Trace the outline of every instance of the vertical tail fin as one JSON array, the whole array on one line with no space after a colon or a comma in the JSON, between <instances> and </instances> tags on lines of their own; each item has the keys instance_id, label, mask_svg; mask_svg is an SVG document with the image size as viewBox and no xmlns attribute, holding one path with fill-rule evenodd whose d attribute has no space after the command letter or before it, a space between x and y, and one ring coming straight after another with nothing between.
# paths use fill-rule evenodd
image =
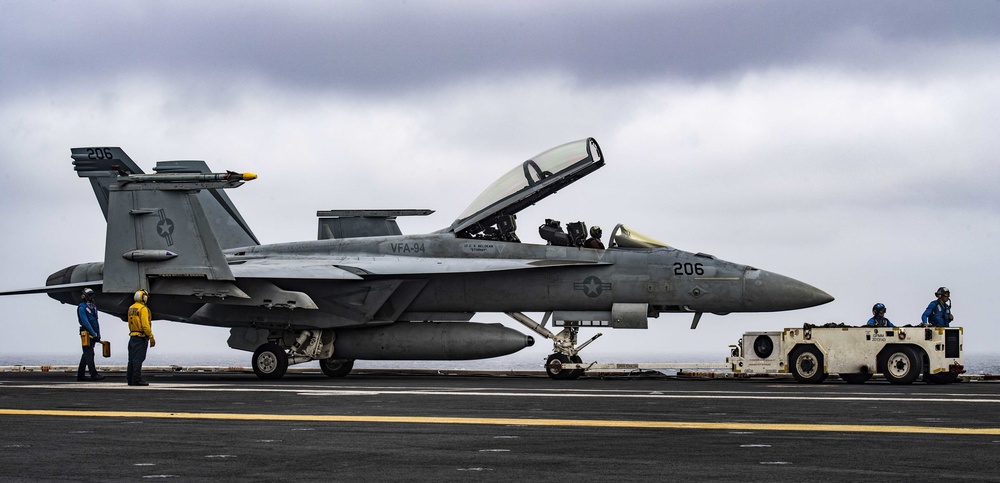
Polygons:
<instances>
[{"instance_id":1,"label":"vertical tail fin","mask_svg":"<svg viewBox=\"0 0 1000 483\"><path fill-rule=\"evenodd\" d=\"M82 147L71 149L74 168L80 177L89 178L106 220L108 220L109 194L110 186L116 182L117 176L124 174L145 174L120 147ZM197 196L211 223L222 249L260 245L258 240L229 197L222 189L211 188L199 191ZM159 161L153 171L159 173L212 173L205 161L193 160Z\"/></svg>"},{"instance_id":2,"label":"vertical tail fin","mask_svg":"<svg viewBox=\"0 0 1000 483\"><path fill-rule=\"evenodd\" d=\"M142 174L143 172L120 147L86 147L84 148L71 148L74 168L80 177L84 177L89 179L106 220L108 219L109 187L115 181L117 176L124 173L135 174Z\"/></svg>"}]
</instances>

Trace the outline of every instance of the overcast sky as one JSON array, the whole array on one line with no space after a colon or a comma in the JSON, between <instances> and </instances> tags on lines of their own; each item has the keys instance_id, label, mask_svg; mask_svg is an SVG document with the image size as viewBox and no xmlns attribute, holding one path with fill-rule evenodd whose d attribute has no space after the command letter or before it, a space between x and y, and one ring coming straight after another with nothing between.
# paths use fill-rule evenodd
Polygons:
<instances>
[{"instance_id":1,"label":"overcast sky","mask_svg":"<svg viewBox=\"0 0 1000 483\"><path fill-rule=\"evenodd\" d=\"M619 221L677 247L788 275L828 291L837 301L817 308L773 314L706 315L695 332L687 315L662 315L647 332L609 330L591 348L622 362L634 352L718 354L720 361L743 332L826 322L865 323L875 302L886 303L889 318L898 325L915 323L941 284L952 290L956 323L966 328L966 351L995 353L1000 229L1000 2L585 2L120 2L0 1L0 290L42 286L48 275L71 264L103 260L105 222L89 185L71 170L71 146L120 146L147 172L158 159L204 159L215 169L258 172L260 179L229 193L262 243L315 239L317 210L357 208L431 208L431 217L399 220L404 232L423 233L446 227L484 187L516 164L555 145L595 136L608 160L604 168L518 216L522 240L539 242L535 228L547 217L612 227ZM39 295L0 298L2 353L79 353L74 308ZM156 322L157 354L228 353L227 330ZM126 325L105 314L102 332L125 350ZM526 352L544 358L552 346L542 340ZM483 314L475 319L518 326L501 315Z\"/></svg>"}]
</instances>

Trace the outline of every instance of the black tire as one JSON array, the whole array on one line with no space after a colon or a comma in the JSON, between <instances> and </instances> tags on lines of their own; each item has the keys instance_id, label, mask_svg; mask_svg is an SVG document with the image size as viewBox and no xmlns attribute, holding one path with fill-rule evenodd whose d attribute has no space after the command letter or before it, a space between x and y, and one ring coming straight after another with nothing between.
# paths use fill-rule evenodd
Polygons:
<instances>
[{"instance_id":1,"label":"black tire","mask_svg":"<svg viewBox=\"0 0 1000 483\"><path fill-rule=\"evenodd\" d=\"M935 374L925 373L923 378L924 382L933 384L937 384L941 385L954 383L958 378L959 375L956 373L948 372L946 373L941 373Z\"/></svg>"},{"instance_id":2,"label":"black tire","mask_svg":"<svg viewBox=\"0 0 1000 483\"><path fill-rule=\"evenodd\" d=\"M272 343L268 343L259 347L254 353L252 360L252 366L255 373L260 379L267 380L272 380L279 379L285 375L288 367L288 357L284 350L276 344Z\"/></svg>"},{"instance_id":3,"label":"black tire","mask_svg":"<svg viewBox=\"0 0 1000 483\"><path fill-rule=\"evenodd\" d=\"M576 369L572 370L570 376L566 379L577 379L584 374L584 369L580 368L581 369ZM580 364L583 362L580 356L576 355L569 358L572 363Z\"/></svg>"},{"instance_id":4,"label":"black tire","mask_svg":"<svg viewBox=\"0 0 1000 483\"><path fill-rule=\"evenodd\" d=\"M847 374L840 374L839 377L844 381L849 384L862 384L868 381L873 375L869 373L849 373Z\"/></svg>"},{"instance_id":5,"label":"black tire","mask_svg":"<svg viewBox=\"0 0 1000 483\"><path fill-rule=\"evenodd\" d=\"M824 363L823 354L815 346L809 345L798 347L792 351L789 363L789 367L793 376L797 381L807 383L819 383L825 380Z\"/></svg>"},{"instance_id":6,"label":"black tire","mask_svg":"<svg viewBox=\"0 0 1000 483\"><path fill-rule=\"evenodd\" d=\"M572 373L576 371L562 368L562 365L571 362L570 357L563 354L554 353L547 357L545 368L546 372L549 377L554 380L565 380L572 379Z\"/></svg>"},{"instance_id":7,"label":"black tire","mask_svg":"<svg viewBox=\"0 0 1000 483\"><path fill-rule=\"evenodd\" d=\"M353 368L354 360L344 359L337 359L332 358L328 359L323 359L319 360L319 364L322 371L327 377L344 377L350 373Z\"/></svg>"},{"instance_id":8,"label":"black tire","mask_svg":"<svg viewBox=\"0 0 1000 483\"><path fill-rule=\"evenodd\" d=\"M904 346L899 346L887 350L883 353L880 365L883 375L888 382L901 385L912 384L920 375L923 369L922 359L912 348Z\"/></svg>"},{"instance_id":9,"label":"black tire","mask_svg":"<svg viewBox=\"0 0 1000 483\"><path fill-rule=\"evenodd\" d=\"M770 336L766 335L760 335L754 340L753 349L756 356L761 359L767 359L773 353L774 345Z\"/></svg>"}]
</instances>

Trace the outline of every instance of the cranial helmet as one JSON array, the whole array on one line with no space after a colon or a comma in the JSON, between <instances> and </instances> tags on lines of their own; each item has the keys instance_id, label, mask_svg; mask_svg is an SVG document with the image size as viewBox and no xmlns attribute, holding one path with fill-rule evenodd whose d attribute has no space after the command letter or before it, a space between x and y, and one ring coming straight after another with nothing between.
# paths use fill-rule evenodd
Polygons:
<instances>
[{"instance_id":1,"label":"cranial helmet","mask_svg":"<svg viewBox=\"0 0 1000 483\"><path fill-rule=\"evenodd\" d=\"M939 287L935 293L936 294L934 295L939 297L943 295L944 296L950 296L950 290L946 287Z\"/></svg>"},{"instance_id":2,"label":"cranial helmet","mask_svg":"<svg viewBox=\"0 0 1000 483\"><path fill-rule=\"evenodd\" d=\"M873 306L872 310L873 314L876 314L880 311L884 313L886 311L886 307L883 303L877 303Z\"/></svg>"},{"instance_id":3,"label":"cranial helmet","mask_svg":"<svg viewBox=\"0 0 1000 483\"><path fill-rule=\"evenodd\" d=\"M82 297L86 300L92 300L94 296L94 291L90 288L84 288L82 292Z\"/></svg>"},{"instance_id":4,"label":"cranial helmet","mask_svg":"<svg viewBox=\"0 0 1000 483\"><path fill-rule=\"evenodd\" d=\"M602 236L602 229L598 226L595 225L590 228L589 232L592 237L599 238Z\"/></svg>"},{"instance_id":5,"label":"cranial helmet","mask_svg":"<svg viewBox=\"0 0 1000 483\"><path fill-rule=\"evenodd\" d=\"M134 301L137 303L141 303L145 304L148 300L148 293L144 290L140 289L135 292L134 297Z\"/></svg>"}]
</instances>

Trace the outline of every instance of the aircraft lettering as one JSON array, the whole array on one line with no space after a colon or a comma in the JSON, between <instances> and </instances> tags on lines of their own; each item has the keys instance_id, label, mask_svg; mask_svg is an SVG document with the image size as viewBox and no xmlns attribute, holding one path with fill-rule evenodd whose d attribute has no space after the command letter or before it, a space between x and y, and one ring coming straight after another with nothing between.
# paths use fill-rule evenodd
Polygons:
<instances>
[{"instance_id":1,"label":"aircraft lettering","mask_svg":"<svg viewBox=\"0 0 1000 483\"><path fill-rule=\"evenodd\" d=\"M887 338L885 333L880 333L877 329L873 332L865 331L866 336L866 340L881 343L885 343Z\"/></svg>"},{"instance_id":2,"label":"aircraft lettering","mask_svg":"<svg viewBox=\"0 0 1000 483\"><path fill-rule=\"evenodd\" d=\"M88 159L113 159L113 156L109 148L87 148L86 151L87 151Z\"/></svg>"},{"instance_id":3,"label":"aircraft lettering","mask_svg":"<svg viewBox=\"0 0 1000 483\"><path fill-rule=\"evenodd\" d=\"M475 243L469 242L471 243L464 243L462 246L463 251L467 253L476 253L497 252L498 250L497 245L492 243L484 242Z\"/></svg>"},{"instance_id":4,"label":"aircraft lettering","mask_svg":"<svg viewBox=\"0 0 1000 483\"><path fill-rule=\"evenodd\" d=\"M674 266L674 275L704 275L704 268L702 263L685 263L675 262L673 268Z\"/></svg>"},{"instance_id":5,"label":"aircraft lettering","mask_svg":"<svg viewBox=\"0 0 1000 483\"><path fill-rule=\"evenodd\" d=\"M426 251L424 243L390 243L390 248L393 253L425 253Z\"/></svg>"}]
</instances>

